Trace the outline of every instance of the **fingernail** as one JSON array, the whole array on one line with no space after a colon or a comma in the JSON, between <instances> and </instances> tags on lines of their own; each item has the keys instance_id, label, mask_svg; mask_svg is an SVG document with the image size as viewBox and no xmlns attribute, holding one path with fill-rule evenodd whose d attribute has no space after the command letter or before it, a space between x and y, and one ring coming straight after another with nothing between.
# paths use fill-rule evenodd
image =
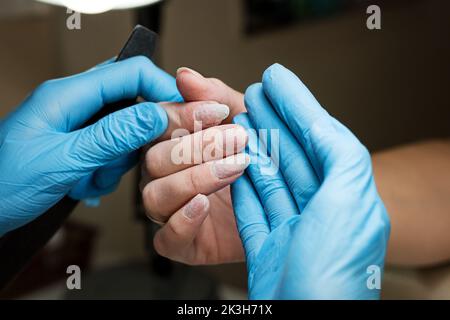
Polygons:
<instances>
[{"instance_id":1,"label":"fingernail","mask_svg":"<svg viewBox=\"0 0 450 320\"><path fill-rule=\"evenodd\" d=\"M239 152L244 149L247 143L247 135L246 131L243 127L239 126L238 126L231 129L228 129L224 131L225 136L224 143L223 147L224 147L225 154L232 154L236 152Z\"/></svg>"},{"instance_id":2,"label":"fingernail","mask_svg":"<svg viewBox=\"0 0 450 320\"><path fill-rule=\"evenodd\" d=\"M195 120L200 121L205 124L210 125L214 124L218 124L224 120L229 116L230 111L228 106L223 104L204 104L197 107L194 113Z\"/></svg>"},{"instance_id":3,"label":"fingernail","mask_svg":"<svg viewBox=\"0 0 450 320\"><path fill-rule=\"evenodd\" d=\"M192 69L186 67L182 67L177 69L177 75L178 75L183 72L187 72L198 77L204 78L200 73Z\"/></svg>"},{"instance_id":4,"label":"fingernail","mask_svg":"<svg viewBox=\"0 0 450 320\"><path fill-rule=\"evenodd\" d=\"M202 194L199 194L193 198L186 206L183 212L184 216L190 219L194 219L201 215L208 210L209 206L209 202L208 197Z\"/></svg>"},{"instance_id":5,"label":"fingernail","mask_svg":"<svg viewBox=\"0 0 450 320\"><path fill-rule=\"evenodd\" d=\"M213 173L217 178L222 179L228 178L241 173L246 169L250 162L250 159L247 154L242 153L240 154L234 155L221 160L217 161L213 163L212 168Z\"/></svg>"}]
</instances>

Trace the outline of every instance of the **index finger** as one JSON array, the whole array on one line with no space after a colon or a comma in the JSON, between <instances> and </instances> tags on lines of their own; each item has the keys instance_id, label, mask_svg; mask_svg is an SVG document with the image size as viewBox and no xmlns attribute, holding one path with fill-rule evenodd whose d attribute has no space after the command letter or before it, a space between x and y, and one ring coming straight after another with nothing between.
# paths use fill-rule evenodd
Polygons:
<instances>
[{"instance_id":1,"label":"index finger","mask_svg":"<svg viewBox=\"0 0 450 320\"><path fill-rule=\"evenodd\" d=\"M302 145L321 180L324 179L325 169L331 168L341 171L362 157L361 163L367 163L368 154L367 150L347 128L331 116L327 112L319 103L308 89L294 73L279 64L275 64L265 71L263 77L263 87L265 94L271 102L274 108L293 133L298 142ZM352 163L347 160L353 158Z\"/></svg>"},{"instance_id":2,"label":"index finger","mask_svg":"<svg viewBox=\"0 0 450 320\"><path fill-rule=\"evenodd\" d=\"M264 72L262 85L265 94L280 117L287 125L297 140L304 148L317 172L319 171L316 164L314 153L311 147L308 135L313 125L319 121L323 124L327 124L332 125L332 122L327 120L330 116L325 109L323 109L319 103L308 89L294 73L279 64L274 64Z\"/></svg>"}]
</instances>

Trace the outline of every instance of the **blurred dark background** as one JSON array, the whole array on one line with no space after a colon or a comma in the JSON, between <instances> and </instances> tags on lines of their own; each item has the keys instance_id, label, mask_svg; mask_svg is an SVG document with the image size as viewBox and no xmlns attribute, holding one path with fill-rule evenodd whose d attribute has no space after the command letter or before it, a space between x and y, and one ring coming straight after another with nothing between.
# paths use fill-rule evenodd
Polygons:
<instances>
[{"instance_id":1,"label":"blurred dark background","mask_svg":"<svg viewBox=\"0 0 450 320\"><path fill-rule=\"evenodd\" d=\"M158 64L173 75L180 66L192 67L205 75L219 78L242 92L250 84L260 80L262 71L272 63L279 62L294 70L329 111L353 130L371 151L425 139L450 136L450 105L448 96L450 80L450 2L441 0L390 1L274 0L171 0L139 10L116 11L97 15L82 15L81 30L66 30L66 9L33 4L31 0L3 0L0 4L0 119L12 110L36 86L44 80L80 72L117 54L135 24L139 22L158 30L161 36L157 58ZM135 195L136 175L129 173L116 193L103 199L100 208L90 208L80 205L72 216L72 224L34 264L34 270L5 296L41 298L112 298L117 297L166 298L234 298L245 297L245 268L241 265L194 268L163 262L154 257L146 237L145 227L134 218L136 207ZM439 282L423 280L436 275L419 273L414 270L387 270L385 297L450 298L450 272L440 272ZM68 263L85 265L84 289L78 292L66 292L63 268ZM382 9L382 30L367 30L366 25L368 4L378 4ZM55 278L38 283L34 274L42 274L54 269ZM55 252L62 257L69 250L73 256L55 261Z\"/></svg>"}]
</instances>

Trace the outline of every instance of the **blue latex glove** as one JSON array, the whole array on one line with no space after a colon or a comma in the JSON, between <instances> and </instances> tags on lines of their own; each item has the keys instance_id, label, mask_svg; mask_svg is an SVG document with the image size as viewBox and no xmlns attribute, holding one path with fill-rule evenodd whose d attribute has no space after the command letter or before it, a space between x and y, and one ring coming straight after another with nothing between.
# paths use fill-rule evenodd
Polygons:
<instances>
[{"instance_id":1,"label":"blue latex glove","mask_svg":"<svg viewBox=\"0 0 450 320\"><path fill-rule=\"evenodd\" d=\"M46 82L37 88L22 104L19 108L8 116L0 125L0 235L27 223L46 211L67 194L76 199L99 196L114 191L122 175L137 162L137 149L162 134L167 126L167 115L160 106L151 102L166 101L183 101L176 87L175 79L155 66L150 60L144 57L137 57L120 62L102 65L81 74L61 79ZM132 98L141 96L147 101L116 112L83 129L78 128L106 104Z\"/></svg>"},{"instance_id":2,"label":"blue latex glove","mask_svg":"<svg viewBox=\"0 0 450 320\"><path fill-rule=\"evenodd\" d=\"M262 84L255 84L247 90L245 98L248 114L238 115L234 121L248 128L279 130L280 142L278 160L275 146L270 139L265 143L272 157L255 152L258 143L256 133L249 133L249 151L252 161L245 175L232 185L232 197L238 228L246 251L249 287L249 297L255 299L378 299L380 292L377 280L381 279L390 228L387 212L377 192L372 173L370 154L351 132L323 109L308 90L294 74L280 65L274 65L265 71ZM278 162L280 170L271 175L262 174L264 168L276 166Z\"/></svg>"}]
</instances>

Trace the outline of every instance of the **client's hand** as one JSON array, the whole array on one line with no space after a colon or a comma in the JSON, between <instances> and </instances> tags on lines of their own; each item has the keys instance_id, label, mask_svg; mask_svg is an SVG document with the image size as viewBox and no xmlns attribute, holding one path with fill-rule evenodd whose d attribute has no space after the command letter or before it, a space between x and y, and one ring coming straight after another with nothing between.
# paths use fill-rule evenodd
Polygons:
<instances>
[{"instance_id":1,"label":"client's hand","mask_svg":"<svg viewBox=\"0 0 450 320\"><path fill-rule=\"evenodd\" d=\"M238 261L242 261L244 257L243 249L237 230L232 208L229 185L242 174L247 165L244 157L236 154L244 149L247 139L245 131L240 126L229 124L234 115L245 111L243 95L230 88L217 79L208 79L189 69L183 68L177 72L177 86L185 101L216 101L206 103L193 116L185 117L181 114L182 126L187 130L181 138L161 142L148 150L142 170L143 177L141 184L144 205L150 218L164 224L154 237L154 245L158 253L171 259L189 264L213 264ZM188 135L194 131L194 120L202 122L202 129L220 124L223 121L228 124L211 128ZM222 158L228 160L225 164Z\"/></svg>"}]
</instances>

